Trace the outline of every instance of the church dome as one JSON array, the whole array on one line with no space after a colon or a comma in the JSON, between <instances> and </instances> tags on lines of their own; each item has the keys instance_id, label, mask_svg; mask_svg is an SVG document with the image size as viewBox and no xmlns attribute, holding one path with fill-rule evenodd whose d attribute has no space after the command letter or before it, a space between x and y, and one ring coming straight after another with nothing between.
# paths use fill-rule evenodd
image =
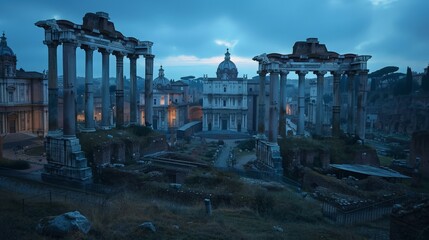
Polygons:
<instances>
[{"instance_id":1,"label":"church dome","mask_svg":"<svg viewBox=\"0 0 429 240\"><path fill-rule=\"evenodd\" d=\"M217 78L220 79L236 79L238 74L238 72L235 64L230 60L230 56L229 49L227 49L227 51L225 54L225 56L224 61L221 62L218 67L217 72Z\"/></svg>"},{"instance_id":2,"label":"church dome","mask_svg":"<svg viewBox=\"0 0 429 240\"><path fill-rule=\"evenodd\" d=\"M164 74L164 69L160 65L159 73L158 77L153 80L153 86L156 88L166 87L170 86L170 80L165 77Z\"/></svg>"},{"instance_id":3,"label":"church dome","mask_svg":"<svg viewBox=\"0 0 429 240\"><path fill-rule=\"evenodd\" d=\"M6 38L4 32L2 36L0 39L1 39L0 44L0 56L4 56L8 55L10 56L14 56L14 54L11 48L7 46L7 43Z\"/></svg>"}]
</instances>

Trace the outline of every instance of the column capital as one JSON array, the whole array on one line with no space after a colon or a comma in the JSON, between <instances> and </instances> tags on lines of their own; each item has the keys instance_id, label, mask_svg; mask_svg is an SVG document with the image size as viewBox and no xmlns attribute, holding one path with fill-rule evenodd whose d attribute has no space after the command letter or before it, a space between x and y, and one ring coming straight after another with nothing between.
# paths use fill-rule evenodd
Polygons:
<instances>
[{"instance_id":1,"label":"column capital","mask_svg":"<svg viewBox=\"0 0 429 240\"><path fill-rule=\"evenodd\" d=\"M156 55L150 54L144 54L144 58L149 59L153 59L155 56Z\"/></svg>"},{"instance_id":2,"label":"column capital","mask_svg":"<svg viewBox=\"0 0 429 240\"><path fill-rule=\"evenodd\" d=\"M119 51L113 51L113 56L114 54L117 58L122 57L122 58L127 55L123 52Z\"/></svg>"},{"instance_id":3,"label":"column capital","mask_svg":"<svg viewBox=\"0 0 429 240\"><path fill-rule=\"evenodd\" d=\"M304 76L309 72L305 70L298 70L300 71L296 71L296 75L297 74L300 76Z\"/></svg>"},{"instance_id":4,"label":"column capital","mask_svg":"<svg viewBox=\"0 0 429 240\"><path fill-rule=\"evenodd\" d=\"M137 54L128 54L127 57L128 58L131 60L135 60L139 58L139 55Z\"/></svg>"},{"instance_id":5,"label":"column capital","mask_svg":"<svg viewBox=\"0 0 429 240\"><path fill-rule=\"evenodd\" d=\"M265 76L267 73L267 71L265 70L264 70L257 71L258 75L261 76Z\"/></svg>"},{"instance_id":6,"label":"column capital","mask_svg":"<svg viewBox=\"0 0 429 240\"><path fill-rule=\"evenodd\" d=\"M280 70L280 75L288 75L289 73L289 71L287 70Z\"/></svg>"},{"instance_id":7,"label":"column capital","mask_svg":"<svg viewBox=\"0 0 429 240\"><path fill-rule=\"evenodd\" d=\"M89 51L91 52L98 49L96 46L88 45L82 45L79 47L87 52Z\"/></svg>"},{"instance_id":8,"label":"column capital","mask_svg":"<svg viewBox=\"0 0 429 240\"><path fill-rule=\"evenodd\" d=\"M56 47L61 44L59 43L61 42L57 41L49 40L46 40L42 42L49 47Z\"/></svg>"},{"instance_id":9,"label":"column capital","mask_svg":"<svg viewBox=\"0 0 429 240\"><path fill-rule=\"evenodd\" d=\"M359 70L358 69L357 74L362 75L366 75L370 72L369 71L368 69L362 69L364 70Z\"/></svg>"},{"instance_id":10,"label":"column capital","mask_svg":"<svg viewBox=\"0 0 429 240\"><path fill-rule=\"evenodd\" d=\"M98 48L98 52L102 53L103 54L111 54L113 51L110 49L102 48Z\"/></svg>"},{"instance_id":11,"label":"column capital","mask_svg":"<svg viewBox=\"0 0 429 240\"><path fill-rule=\"evenodd\" d=\"M280 74L280 70L278 69L271 69L267 71L269 72L267 73L274 74Z\"/></svg>"},{"instance_id":12,"label":"column capital","mask_svg":"<svg viewBox=\"0 0 429 240\"><path fill-rule=\"evenodd\" d=\"M345 71L345 73L348 77L353 76L355 76L357 73L357 71L353 70L348 70L350 71Z\"/></svg>"},{"instance_id":13,"label":"column capital","mask_svg":"<svg viewBox=\"0 0 429 240\"><path fill-rule=\"evenodd\" d=\"M318 76L323 76L328 72L326 71L314 71L313 73Z\"/></svg>"},{"instance_id":14,"label":"column capital","mask_svg":"<svg viewBox=\"0 0 429 240\"><path fill-rule=\"evenodd\" d=\"M331 71L330 73L334 76L336 76L344 74L344 71L338 71L340 70L336 71Z\"/></svg>"}]
</instances>

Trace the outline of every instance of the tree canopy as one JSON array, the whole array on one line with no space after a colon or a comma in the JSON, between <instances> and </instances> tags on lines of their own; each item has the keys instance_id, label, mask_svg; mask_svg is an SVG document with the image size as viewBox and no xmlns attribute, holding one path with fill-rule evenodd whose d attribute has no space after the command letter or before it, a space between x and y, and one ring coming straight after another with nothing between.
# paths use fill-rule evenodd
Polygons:
<instances>
[{"instance_id":1,"label":"tree canopy","mask_svg":"<svg viewBox=\"0 0 429 240\"><path fill-rule=\"evenodd\" d=\"M389 66L382 68L373 72L368 75L368 77L373 78L381 77L388 74L393 73L399 70L399 67L393 66Z\"/></svg>"}]
</instances>

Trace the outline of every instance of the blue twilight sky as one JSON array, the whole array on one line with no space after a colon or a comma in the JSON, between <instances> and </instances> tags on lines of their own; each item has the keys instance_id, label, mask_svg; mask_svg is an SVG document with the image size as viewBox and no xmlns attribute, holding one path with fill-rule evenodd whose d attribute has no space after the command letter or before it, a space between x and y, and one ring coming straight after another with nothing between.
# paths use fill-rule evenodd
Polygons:
<instances>
[{"instance_id":1,"label":"blue twilight sky","mask_svg":"<svg viewBox=\"0 0 429 240\"><path fill-rule=\"evenodd\" d=\"M81 25L84 13L102 11L108 13L117 30L125 35L154 42L153 52L156 56L154 71L156 77L159 66L163 65L166 77L174 79L189 75L199 77L205 74L215 76L217 66L223 59L226 48L230 48L231 58L237 66L240 76L247 73L249 77L256 75L257 63L251 60L253 56L263 53L279 52L284 54L291 53L294 42L304 40L309 37L316 37L330 50L342 54L351 53L372 55L368 67L373 71L388 65L398 66L403 73L408 65L416 72L422 72L429 63L429 1L425 0L302 0L298 1L280 0L133 0L88 0L84 1L42 0L0 0L0 30L5 32L9 46L13 49L18 59L17 67L35 71L42 71L47 68L47 47L42 44L44 36L43 30L33 24L39 20L54 19L65 19ZM84 50L77 49L77 76L84 76ZM101 76L101 54L94 54L94 77ZM142 57L138 61L138 76L144 76L144 61ZM110 76L115 76L114 57L110 58ZM129 76L128 60L125 60L124 75ZM59 62L59 74L62 74L61 62ZM289 77L297 78L290 73Z\"/></svg>"}]
</instances>

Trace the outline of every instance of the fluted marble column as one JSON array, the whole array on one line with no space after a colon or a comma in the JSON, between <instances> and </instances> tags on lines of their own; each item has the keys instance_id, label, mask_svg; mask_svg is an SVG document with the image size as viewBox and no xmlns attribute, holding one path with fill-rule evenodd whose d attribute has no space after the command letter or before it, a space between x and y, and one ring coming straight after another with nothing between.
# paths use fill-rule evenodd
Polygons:
<instances>
[{"instance_id":1,"label":"fluted marble column","mask_svg":"<svg viewBox=\"0 0 429 240\"><path fill-rule=\"evenodd\" d=\"M99 49L99 51L102 55L102 87L101 85L102 103L101 113L102 115L101 124L101 128L104 129L108 129L111 127L110 120L110 107L109 78L109 58L111 51L109 50L103 49Z\"/></svg>"},{"instance_id":2,"label":"fluted marble column","mask_svg":"<svg viewBox=\"0 0 429 240\"><path fill-rule=\"evenodd\" d=\"M280 124L279 128L280 134L282 137L286 137L286 114L287 100L286 91L287 79L288 71L281 71L280 74L280 116L279 120Z\"/></svg>"},{"instance_id":3,"label":"fluted marble column","mask_svg":"<svg viewBox=\"0 0 429 240\"><path fill-rule=\"evenodd\" d=\"M316 134L321 135L322 135L323 116L324 114L323 104L324 86L324 76L326 73L326 71L317 71L313 72L317 75L317 101L316 120Z\"/></svg>"},{"instance_id":4,"label":"fluted marble column","mask_svg":"<svg viewBox=\"0 0 429 240\"><path fill-rule=\"evenodd\" d=\"M333 75L333 95L332 118L332 136L337 137L340 135L340 80L342 72L334 71L330 73Z\"/></svg>"},{"instance_id":5,"label":"fluted marble column","mask_svg":"<svg viewBox=\"0 0 429 240\"><path fill-rule=\"evenodd\" d=\"M154 55L150 54L144 55L145 59L145 125L148 126L152 126L153 120L153 91L152 87L153 83L153 67Z\"/></svg>"},{"instance_id":6,"label":"fluted marble column","mask_svg":"<svg viewBox=\"0 0 429 240\"><path fill-rule=\"evenodd\" d=\"M356 131L358 135L361 139L365 139L365 135L366 113L366 106L367 90L368 70L361 70L359 73L359 90L357 98L357 118Z\"/></svg>"},{"instance_id":7,"label":"fluted marble column","mask_svg":"<svg viewBox=\"0 0 429 240\"><path fill-rule=\"evenodd\" d=\"M138 56L139 55L129 55L130 63L130 125L138 125L137 116L137 96L138 98L137 89L137 83L136 74L137 76L136 69L136 64Z\"/></svg>"},{"instance_id":8,"label":"fluted marble column","mask_svg":"<svg viewBox=\"0 0 429 240\"><path fill-rule=\"evenodd\" d=\"M124 89L123 68L123 62L124 54L120 52L115 52L116 60L116 79L117 83L116 88L116 128L120 128L124 127Z\"/></svg>"},{"instance_id":9,"label":"fluted marble column","mask_svg":"<svg viewBox=\"0 0 429 240\"><path fill-rule=\"evenodd\" d=\"M57 46L60 44L56 41L45 41L45 43L48 47L48 109L49 113L48 120L48 131L53 132L58 130L58 87L57 52Z\"/></svg>"},{"instance_id":10,"label":"fluted marble column","mask_svg":"<svg viewBox=\"0 0 429 240\"><path fill-rule=\"evenodd\" d=\"M304 136L305 115L305 94L304 90L305 84L305 75L309 72L307 71L298 71L295 73L297 73L299 77L298 86L298 106L299 116L297 130L297 135L302 136Z\"/></svg>"},{"instance_id":11,"label":"fluted marble column","mask_svg":"<svg viewBox=\"0 0 429 240\"><path fill-rule=\"evenodd\" d=\"M81 46L83 47L81 48L85 50L85 130L83 131L90 132L95 131L94 114L94 110L93 75L93 52L96 48L97 47L89 46Z\"/></svg>"},{"instance_id":12,"label":"fluted marble column","mask_svg":"<svg viewBox=\"0 0 429 240\"><path fill-rule=\"evenodd\" d=\"M273 143L277 143L278 132L279 124L279 76L280 72L277 70L274 70L270 71L270 104L269 129L268 140Z\"/></svg>"},{"instance_id":13,"label":"fluted marble column","mask_svg":"<svg viewBox=\"0 0 429 240\"><path fill-rule=\"evenodd\" d=\"M74 40L70 39L62 39L63 47L63 97L64 101L63 120L63 133L64 137L76 137L76 116L75 93L76 69L76 50L77 44Z\"/></svg>"},{"instance_id":14,"label":"fluted marble column","mask_svg":"<svg viewBox=\"0 0 429 240\"><path fill-rule=\"evenodd\" d=\"M350 134L354 134L355 132L355 104L356 106L355 97L355 92L356 94L355 88L356 84L355 83L355 73L354 71L351 71L347 72L348 79L347 80L348 86L347 90L348 94L347 98L348 102L347 104L348 108L347 125L347 133Z\"/></svg>"},{"instance_id":15,"label":"fluted marble column","mask_svg":"<svg viewBox=\"0 0 429 240\"><path fill-rule=\"evenodd\" d=\"M258 99L259 97L258 104L258 134L263 135L265 134L265 80L266 72L264 71L260 71L259 74L259 94Z\"/></svg>"}]
</instances>

